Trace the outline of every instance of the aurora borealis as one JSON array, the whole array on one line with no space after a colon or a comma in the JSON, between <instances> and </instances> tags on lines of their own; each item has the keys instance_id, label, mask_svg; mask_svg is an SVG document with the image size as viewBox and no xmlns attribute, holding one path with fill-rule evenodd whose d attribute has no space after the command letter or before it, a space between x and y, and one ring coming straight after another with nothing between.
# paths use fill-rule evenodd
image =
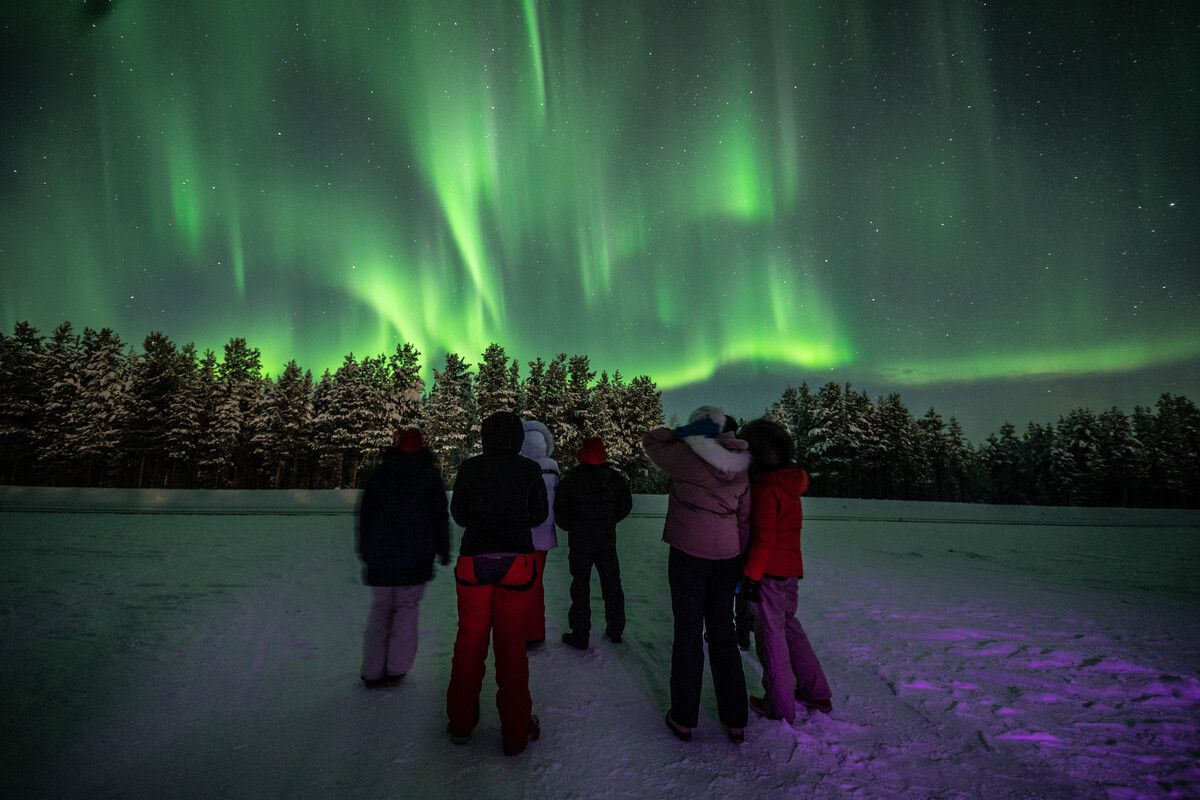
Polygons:
<instances>
[{"instance_id":1,"label":"aurora borealis","mask_svg":"<svg viewBox=\"0 0 1200 800\"><path fill-rule=\"evenodd\" d=\"M383 352L406 340L434 359L449 349L473 359L493 340L524 359L561 352L588 353L597 367L652 375L662 388L703 392L736 385L753 414L789 381L851 380L924 398L1040 393L1068 384L1079 403L1112 404L1127 374L1152 375L1153 391L1197 392L1200 357L1200 157L1200 36L1196 4L989 4L941 0L901 3L430 0L378 3L117 0L112 3L31 4L0 22L5 111L0 126L0 298L4 327L24 318L45 329L64 319L138 338L153 329L212 348L234 335L249 338L273 373L292 357L315 369L334 366L346 352Z\"/></svg>"}]
</instances>

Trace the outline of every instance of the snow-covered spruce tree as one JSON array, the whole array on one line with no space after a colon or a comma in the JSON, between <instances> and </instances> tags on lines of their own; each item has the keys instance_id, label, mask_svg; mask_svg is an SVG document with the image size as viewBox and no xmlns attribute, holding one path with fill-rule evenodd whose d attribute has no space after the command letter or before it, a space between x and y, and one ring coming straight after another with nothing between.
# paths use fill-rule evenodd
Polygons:
<instances>
[{"instance_id":1,"label":"snow-covered spruce tree","mask_svg":"<svg viewBox=\"0 0 1200 800\"><path fill-rule=\"evenodd\" d=\"M1022 445L1015 433L1015 426L1006 422L1000 427L999 436L990 433L983 448L983 457L986 461L991 489L990 502L1003 504L1028 503L1027 498L1023 495L1020 477L1020 468L1022 457Z\"/></svg>"},{"instance_id":2,"label":"snow-covered spruce tree","mask_svg":"<svg viewBox=\"0 0 1200 800\"><path fill-rule=\"evenodd\" d=\"M881 473L885 444L879 432L877 408L867 393L854 391L850 383L843 386L843 396L846 410L847 430L846 450L849 454L845 471L848 496L857 497L878 497L877 482L872 479Z\"/></svg>"},{"instance_id":3,"label":"snow-covered spruce tree","mask_svg":"<svg viewBox=\"0 0 1200 800\"><path fill-rule=\"evenodd\" d=\"M81 477L76 474L76 454L67 446L68 420L74 416L74 409L79 397L80 379L83 363L83 352L80 341L69 322L64 322L55 328L46 345L42 358L41 377L44 386L42 422L34 431L34 446L39 464L41 480L51 485L77 485Z\"/></svg>"},{"instance_id":4,"label":"snow-covered spruce tree","mask_svg":"<svg viewBox=\"0 0 1200 800\"><path fill-rule=\"evenodd\" d=\"M546 363L538 356L535 360L528 362L529 371L524 380L521 391L522 405L521 415L523 419L534 419L543 420L546 412L544 400L544 390Z\"/></svg>"},{"instance_id":5,"label":"snow-covered spruce tree","mask_svg":"<svg viewBox=\"0 0 1200 800\"><path fill-rule=\"evenodd\" d=\"M114 332L106 328L99 331L85 328L81 342L84 353L84 364L81 372L79 400L74 407L74 413L67 421L67 443L84 465L85 485L106 485L111 483L121 441L121 422L126 413L124 407L127 402L130 380L130 365L121 340Z\"/></svg>"},{"instance_id":6,"label":"snow-covered spruce tree","mask_svg":"<svg viewBox=\"0 0 1200 800\"><path fill-rule=\"evenodd\" d=\"M649 458L642 443L642 438L646 432L663 424L662 396L654 382L647 375L639 375L632 380L621 394L626 398L624 404L624 434L628 439L632 453L631 459L625 471L635 492L648 493L660 493L666 490L666 477Z\"/></svg>"},{"instance_id":7,"label":"snow-covered spruce tree","mask_svg":"<svg viewBox=\"0 0 1200 800\"><path fill-rule=\"evenodd\" d=\"M983 502L986 498L983 461L977 455L974 449L967 440L957 417L951 416L947 424L947 433L949 468L952 485L958 487L959 496L953 499L963 502Z\"/></svg>"},{"instance_id":8,"label":"snow-covered spruce tree","mask_svg":"<svg viewBox=\"0 0 1200 800\"><path fill-rule=\"evenodd\" d=\"M167 486L193 486L197 469L197 457L205 408L207 386L202 379L194 345L190 343L181 348L176 364L177 374L177 390L171 400L167 413L167 428L164 445L168 468ZM215 356L208 350L210 375L215 383Z\"/></svg>"},{"instance_id":9,"label":"snow-covered spruce tree","mask_svg":"<svg viewBox=\"0 0 1200 800\"><path fill-rule=\"evenodd\" d=\"M218 366L219 398L215 420L220 446L221 468L216 471L216 486L248 486L253 472L253 449L250 440L252 432L250 423L257 415L262 390L261 355L259 349L249 347L245 339L234 337L224 347L224 357Z\"/></svg>"},{"instance_id":10,"label":"snow-covered spruce tree","mask_svg":"<svg viewBox=\"0 0 1200 800\"><path fill-rule=\"evenodd\" d=\"M234 455L241 426L240 410L236 398L231 397L225 385L219 378L220 366L214 351L206 349L198 364L199 432L195 447L196 475L197 485L202 488L223 488L230 485L229 476L233 470Z\"/></svg>"},{"instance_id":11,"label":"snow-covered spruce tree","mask_svg":"<svg viewBox=\"0 0 1200 800\"><path fill-rule=\"evenodd\" d=\"M391 389L391 373L387 357L381 354L375 357L365 357L360 364L359 379L362 386L362 395L365 404L362 423L362 432L359 438L356 464L350 477L350 486L357 487L364 476L374 469L384 448L389 445L398 420L398 415L394 408Z\"/></svg>"},{"instance_id":12,"label":"snow-covered spruce tree","mask_svg":"<svg viewBox=\"0 0 1200 800\"><path fill-rule=\"evenodd\" d=\"M627 467L634 452L630 438L624 435L621 425L623 414L621 393L623 389L619 372L615 373L612 379L604 370L591 392L590 409L586 417L587 435L601 438L605 445L609 462L620 469Z\"/></svg>"},{"instance_id":13,"label":"snow-covered spruce tree","mask_svg":"<svg viewBox=\"0 0 1200 800\"><path fill-rule=\"evenodd\" d=\"M915 419L903 403L898 393L891 393L885 398L878 398L876 405L877 436L879 441L879 456L877 460L877 496L890 499L917 499L927 488L930 482L930 471L927 452L922 448L922 436Z\"/></svg>"},{"instance_id":14,"label":"snow-covered spruce tree","mask_svg":"<svg viewBox=\"0 0 1200 800\"><path fill-rule=\"evenodd\" d=\"M790 437L794 439L789 420L780 401L775 401L764 410L763 419L776 423L786 431Z\"/></svg>"},{"instance_id":15,"label":"snow-covered spruce tree","mask_svg":"<svg viewBox=\"0 0 1200 800\"><path fill-rule=\"evenodd\" d=\"M519 362L514 356L511 361L508 376L508 386L515 400L515 404L514 411L523 417L524 401L524 397L521 386Z\"/></svg>"},{"instance_id":16,"label":"snow-covered spruce tree","mask_svg":"<svg viewBox=\"0 0 1200 800\"><path fill-rule=\"evenodd\" d=\"M289 488L294 486L307 443L312 413L312 377L310 372L301 373L300 368L293 359L287 364L277 380L269 382L253 424L252 444L266 485L270 488Z\"/></svg>"},{"instance_id":17,"label":"snow-covered spruce tree","mask_svg":"<svg viewBox=\"0 0 1200 800\"><path fill-rule=\"evenodd\" d=\"M410 426L420 426L422 419L423 406L422 401L425 385L424 381L420 374L420 352L410 342L397 345L396 351L389 359L391 374L389 389L392 412L391 423L393 430Z\"/></svg>"},{"instance_id":18,"label":"snow-covered spruce tree","mask_svg":"<svg viewBox=\"0 0 1200 800\"><path fill-rule=\"evenodd\" d=\"M917 421L921 444L929 470L928 490L922 498L941 501L950 499L948 443L943 419L931 406L923 417Z\"/></svg>"},{"instance_id":19,"label":"snow-covered spruce tree","mask_svg":"<svg viewBox=\"0 0 1200 800\"><path fill-rule=\"evenodd\" d=\"M1029 422L1021 441L1018 485L1027 502L1038 505L1047 505L1056 502L1051 469L1054 434L1051 426Z\"/></svg>"},{"instance_id":20,"label":"snow-covered spruce tree","mask_svg":"<svg viewBox=\"0 0 1200 800\"><path fill-rule=\"evenodd\" d=\"M860 475L865 465L864 442L870 442L873 436L870 400L864 395L860 395L848 384L843 387L833 381L823 386L818 394L814 416L814 428L809 431L810 453L813 459L813 474L814 494L824 496L858 496L861 491Z\"/></svg>"},{"instance_id":21,"label":"snow-covered spruce tree","mask_svg":"<svg viewBox=\"0 0 1200 800\"><path fill-rule=\"evenodd\" d=\"M1060 501L1072 506L1093 505L1098 501L1099 471L1100 466L1095 418L1090 410L1080 408L1071 412L1060 420L1056 427L1051 466L1052 476L1059 493Z\"/></svg>"},{"instance_id":22,"label":"snow-covered spruce tree","mask_svg":"<svg viewBox=\"0 0 1200 800\"><path fill-rule=\"evenodd\" d=\"M470 434L475 418L474 402L471 392L471 376L466 363L456 354L447 352L442 370L434 370L434 381L432 390L426 402L424 419L426 436L447 484L452 486L460 463L470 454Z\"/></svg>"},{"instance_id":23,"label":"snow-covered spruce tree","mask_svg":"<svg viewBox=\"0 0 1200 800\"><path fill-rule=\"evenodd\" d=\"M11 337L0 334L0 479L7 483L20 483L32 479L35 455L33 431L37 429L42 419L43 378L41 372L43 341L37 330L26 322L17 322Z\"/></svg>"},{"instance_id":24,"label":"snow-covered spruce tree","mask_svg":"<svg viewBox=\"0 0 1200 800\"><path fill-rule=\"evenodd\" d=\"M514 412L517 407L517 393L512 389L509 359L504 349L500 344L492 343L485 349L473 380L474 384L473 394L477 409L471 437L471 453L477 453L481 451L480 428L483 419L498 411Z\"/></svg>"},{"instance_id":25,"label":"snow-covered spruce tree","mask_svg":"<svg viewBox=\"0 0 1200 800\"><path fill-rule=\"evenodd\" d=\"M334 436L337 420L329 411L334 388L333 375L326 369L314 388L313 395L313 416L309 441L308 472L311 476L311 485L316 488L326 488L336 486L341 474L343 453L335 445Z\"/></svg>"},{"instance_id":26,"label":"snow-covered spruce tree","mask_svg":"<svg viewBox=\"0 0 1200 800\"><path fill-rule=\"evenodd\" d=\"M1153 462L1156 468L1151 473L1152 488L1159 504L1170 507L1197 507L1200 503L1200 434L1200 413L1195 404L1184 396L1165 393L1156 401L1153 440Z\"/></svg>"},{"instance_id":27,"label":"snow-covered spruce tree","mask_svg":"<svg viewBox=\"0 0 1200 800\"><path fill-rule=\"evenodd\" d=\"M1141 445L1136 438L1130 418L1119 408L1113 407L1097 416L1097 438L1100 475L1099 482L1100 504L1115 506L1130 506L1137 487L1144 483L1147 473L1146 465L1141 455Z\"/></svg>"},{"instance_id":28,"label":"snow-covered spruce tree","mask_svg":"<svg viewBox=\"0 0 1200 800\"><path fill-rule=\"evenodd\" d=\"M171 339L160 332L153 332L144 339L142 355L130 359L130 378L129 401L125 406L125 416L122 422L122 448L127 470L126 482L139 488L145 485L161 486L166 473L163 462L167 447L167 437L171 406L179 387L179 354Z\"/></svg>"},{"instance_id":29,"label":"snow-covered spruce tree","mask_svg":"<svg viewBox=\"0 0 1200 800\"><path fill-rule=\"evenodd\" d=\"M320 415L315 422L322 439L322 463L333 485L340 488L355 486L364 459L368 459L386 444L390 437L383 370L383 357L365 358L360 363L349 353L332 378L332 383Z\"/></svg>"},{"instance_id":30,"label":"snow-covered spruce tree","mask_svg":"<svg viewBox=\"0 0 1200 800\"><path fill-rule=\"evenodd\" d=\"M1156 419L1152 409L1146 406L1136 405L1130 417L1133 433L1139 444L1139 461L1143 464L1144 472L1142 480L1133 484L1131 495L1133 505L1140 507L1161 505L1156 498L1155 488L1156 480L1161 468L1156 462L1157 444Z\"/></svg>"},{"instance_id":31,"label":"snow-covered spruce tree","mask_svg":"<svg viewBox=\"0 0 1200 800\"><path fill-rule=\"evenodd\" d=\"M576 430L570 418L570 401L568 389L567 355L558 353L547 366L542 386L541 407L536 418L545 423L554 437L556 445L556 456L563 456L558 462L564 471L574 463L574 451L568 452L570 441L576 439Z\"/></svg>"},{"instance_id":32,"label":"snow-covered spruce tree","mask_svg":"<svg viewBox=\"0 0 1200 800\"><path fill-rule=\"evenodd\" d=\"M597 373L591 369L588 355L572 355L568 362L565 412L559 429L555 430L556 442L556 455L563 470L568 469L576 464L576 454L590 425L591 403L591 384Z\"/></svg>"}]
</instances>

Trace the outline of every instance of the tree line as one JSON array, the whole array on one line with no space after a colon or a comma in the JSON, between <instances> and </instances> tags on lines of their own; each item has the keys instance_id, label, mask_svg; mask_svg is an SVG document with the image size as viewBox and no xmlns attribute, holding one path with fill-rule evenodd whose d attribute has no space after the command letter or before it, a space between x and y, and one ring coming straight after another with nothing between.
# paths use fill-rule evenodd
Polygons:
<instances>
[{"instance_id":1,"label":"tree line","mask_svg":"<svg viewBox=\"0 0 1200 800\"><path fill-rule=\"evenodd\" d=\"M603 437L612 463L628 475L635 492L663 492L666 480L647 458L639 440L645 431L663 423L661 394L650 377L595 372L586 355L558 355L521 364L496 343L488 346L473 369L460 354L446 353L428 388L421 376L420 352L410 344L399 344L393 353L344 358L340 367L317 378L291 360L277 376L264 375L259 350L234 337L221 353L176 345L163 333L150 333L138 353L110 329L77 331L65 321L46 338L24 321L0 337L0 482L12 484L194 488L333 488L358 486L397 427L420 424L448 482L463 459L479 451L480 420L497 409L544 421L556 437L556 459L568 469L584 436ZM1098 414L1078 408L1051 424L1030 423L1021 434L1008 422L977 447L968 442L956 418L945 420L932 408L916 419L897 394L873 398L849 385L829 382L813 393L806 384L788 388L764 413L792 433L798 460L812 474L812 494L822 496L1033 504L1192 507L1200 505L1200 412L1188 398L1164 393L1153 408L1137 407L1130 416L1116 407Z\"/></svg>"},{"instance_id":2,"label":"tree line","mask_svg":"<svg viewBox=\"0 0 1200 800\"><path fill-rule=\"evenodd\" d=\"M873 399L848 384L827 383L814 393L805 385L787 388L766 414L791 432L799 461L812 475L811 493L820 496L991 503L1083 506L1200 507L1200 412L1192 401L1180 395L1162 394L1153 408L1137 406L1131 415L1115 407L1097 414L1086 408L1075 409L1054 423L1029 423L1021 434L1007 422L976 447L968 442L956 418L944 419L933 407L917 419L904 405L898 393Z\"/></svg>"},{"instance_id":3,"label":"tree line","mask_svg":"<svg viewBox=\"0 0 1200 800\"><path fill-rule=\"evenodd\" d=\"M662 420L661 392L646 375L627 381L619 372L595 374L587 356L562 354L529 362L525 373L498 343L487 347L475 371L459 354L447 353L427 393L421 374L420 353L412 344L399 344L391 355L346 356L339 367L316 378L291 360L275 378L263 373L260 351L235 337L224 346L221 359L210 349L199 355L192 344L179 347L159 331L146 336L138 353L111 330L86 328L80 335L65 321L46 338L24 321L8 336L0 332L0 482L12 484L189 488L357 488L399 426L420 425L449 485L461 460L480 451L480 420L502 409L545 422L555 436L557 460L568 468L584 436L603 436L612 463L628 475L637 492L663 491L663 479L642 450L639 437Z\"/></svg>"}]
</instances>

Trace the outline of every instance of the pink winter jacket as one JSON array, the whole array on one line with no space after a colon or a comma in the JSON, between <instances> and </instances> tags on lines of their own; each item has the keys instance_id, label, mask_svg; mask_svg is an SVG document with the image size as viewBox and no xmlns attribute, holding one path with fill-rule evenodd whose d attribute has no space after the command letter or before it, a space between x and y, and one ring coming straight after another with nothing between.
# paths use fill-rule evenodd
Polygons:
<instances>
[{"instance_id":1,"label":"pink winter jacket","mask_svg":"<svg viewBox=\"0 0 1200 800\"><path fill-rule=\"evenodd\" d=\"M740 556L748 547L750 531L750 492L747 471L751 460L746 442L729 433L710 438L698 436L677 439L670 428L662 427L646 433L643 443L649 456L670 477L668 511L663 536L665 542L695 557L716 560Z\"/></svg>"}]
</instances>

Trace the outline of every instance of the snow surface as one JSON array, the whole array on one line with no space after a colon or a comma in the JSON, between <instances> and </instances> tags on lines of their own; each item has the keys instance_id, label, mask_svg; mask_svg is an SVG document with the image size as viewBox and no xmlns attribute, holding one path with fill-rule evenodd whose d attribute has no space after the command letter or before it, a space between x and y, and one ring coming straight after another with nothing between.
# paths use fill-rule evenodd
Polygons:
<instances>
[{"instance_id":1,"label":"snow surface","mask_svg":"<svg viewBox=\"0 0 1200 800\"><path fill-rule=\"evenodd\" d=\"M550 642L531 655L531 687L544 735L519 758L502 757L491 677L486 680L482 722L468 746L453 746L445 735L444 697L456 620L453 582L444 568L426 590L417 665L398 687L368 692L357 683L360 637L369 602L352 549L352 492L253 500L224 493L151 496L146 493L42 494L0 491L0 787L4 797L166 797L663 798L1196 797L1200 791L1200 515L1192 513L1050 510L808 499L800 615L834 687L834 714L801 714L794 725L753 717L743 746L726 741L707 678L700 725L690 745L673 740L661 720L667 706L671 628L660 498L638 498L637 514L620 527L620 549L629 620L625 644L613 645L597 636L585 654L558 643L568 603L566 549L552 551L546 576ZM758 662L744 657L751 692L760 690ZM592 612L603 620L596 580ZM38 502L59 512L37 513Z\"/></svg>"}]
</instances>

